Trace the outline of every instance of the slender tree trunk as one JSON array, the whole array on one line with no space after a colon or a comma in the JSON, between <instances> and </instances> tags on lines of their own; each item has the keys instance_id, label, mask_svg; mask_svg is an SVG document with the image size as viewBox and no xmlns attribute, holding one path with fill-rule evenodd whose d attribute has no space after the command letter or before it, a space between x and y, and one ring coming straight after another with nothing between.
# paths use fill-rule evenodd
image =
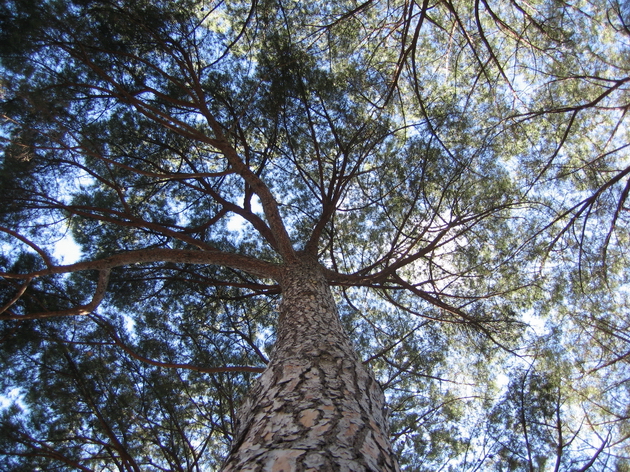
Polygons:
<instances>
[{"instance_id":1,"label":"slender tree trunk","mask_svg":"<svg viewBox=\"0 0 630 472\"><path fill-rule=\"evenodd\" d=\"M268 367L251 391L241 408L233 447L223 471L271 471L278 472L307 471L400 471L393 453L389 438L384 396L372 373L365 368L355 352L347 335L340 322L330 289L317 263L313 261L287 268L281 284L283 292L278 329L278 338Z\"/></svg>"}]
</instances>

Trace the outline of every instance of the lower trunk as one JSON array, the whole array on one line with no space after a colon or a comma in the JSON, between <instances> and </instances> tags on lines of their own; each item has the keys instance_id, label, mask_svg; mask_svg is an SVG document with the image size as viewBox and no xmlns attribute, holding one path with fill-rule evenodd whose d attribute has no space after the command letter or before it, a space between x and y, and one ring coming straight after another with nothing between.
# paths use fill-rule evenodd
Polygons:
<instances>
[{"instance_id":1,"label":"lower trunk","mask_svg":"<svg viewBox=\"0 0 630 472\"><path fill-rule=\"evenodd\" d=\"M281 283L283 292L278 329L278 337L270 363L253 388L241 408L234 442L223 471L314 471L399 471L388 435L387 419L383 394L372 373L363 366L340 322L330 289L316 263L305 263L287 270Z\"/></svg>"}]
</instances>

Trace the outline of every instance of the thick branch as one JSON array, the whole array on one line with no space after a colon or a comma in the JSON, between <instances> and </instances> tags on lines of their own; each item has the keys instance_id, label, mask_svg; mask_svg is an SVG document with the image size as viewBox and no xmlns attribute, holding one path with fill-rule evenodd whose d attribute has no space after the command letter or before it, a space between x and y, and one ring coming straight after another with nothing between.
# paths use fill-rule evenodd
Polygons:
<instances>
[{"instance_id":1,"label":"thick branch","mask_svg":"<svg viewBox=\"0 0 630 472\"><path fill-rule=\"evenodd\" d=\"M29 313L22 315L12 314L1 316L0 319L9 320L25 320L40 319L52 317L71 316L76 316L87 315L91 313L99 306L103 299L108 286L110 270L108 269L99 270L99 277L96 289L90 303L65 310L60 310ZM27 285L26 283L21 292L23 293ZM15 303L16 299L10 303ZM31 281L31 278L26 279Z\"/></svg>"},{"instance_id":2,"label":"thick branch","mask_svg":"<svg viewBox=\"0 0 630 472\"><path fill-rule=\"evenodd\" d=\"M40 255L48 267L52 267L53 264L50 258L43 249L42 249L34 243L28 239L16 232L6 227L0 226L0 231L4 232L18 239L28 245Z\"/></svg>"},{"instance_id":3,"label":"thick branch","mask_svg":"<svg viewBox=\"0 0 630 472\"><path fill-rule=\"evenodd\" d=\"M297 260L295 252L279 211L278 204L270 190L260 177L253 172L242 160L239 156L237 152L225 136L220 125L214 118L208 109L203 105L202 111L215 134L216 138L211 144L222 152L236 173L241 176L256 194L259 198L267 221L276 241L278 250L283 259L287 262L293 262Z\"/></svg>"},{"instance_id":4,"label":"thick branch","mask_svg":"<svg viewBox=\"0 0 630 472\"><path fill-rule=\"evenodd\" d=\"M90 270L107 270L118 267L136 264L155 262L219 265L245 271L255 276L276 279L280 278L279 266L247 256L227 253L218 250L212 251L182 250L178 249L157 248L125 252L101 259L86 261L64 266L55 266L50 268L32 272L28 274L0 273L0 276L13 279L26 279L54 274L69 273Z\"/></svg>"}]
</instances>

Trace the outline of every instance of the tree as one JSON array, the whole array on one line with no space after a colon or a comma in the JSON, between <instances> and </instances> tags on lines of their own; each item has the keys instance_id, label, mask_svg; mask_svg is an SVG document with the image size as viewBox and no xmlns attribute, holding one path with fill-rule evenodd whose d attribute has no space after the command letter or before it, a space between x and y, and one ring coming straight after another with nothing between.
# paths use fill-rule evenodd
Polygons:
<instances>
[{"instance_id":1,"label":"tree","mask_svg":"<svg viewBox=\"0 0 630 472\"><path fill-rule=\"evenodd\" d=\"M626 470L628 428L627 201L630 185L628 157L628 11L622 3L506 2L337 2L333 4L274 1L15 1L4 2L1 13L3 140L0 227L3 245L1 298L5 404L0 445L6 470L438 470L545 470ZM70 236L81 248L80 260L63 263L54 246Z\"/></svg>"}]
</instances>

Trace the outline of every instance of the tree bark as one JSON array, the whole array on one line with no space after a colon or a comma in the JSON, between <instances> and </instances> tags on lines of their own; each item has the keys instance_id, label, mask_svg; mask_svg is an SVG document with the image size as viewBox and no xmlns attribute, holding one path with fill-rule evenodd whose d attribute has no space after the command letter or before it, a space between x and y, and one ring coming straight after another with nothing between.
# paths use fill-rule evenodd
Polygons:
<instances>
[{"instance_id":1,"label":"tree bark","mask_svg":"<svg viewBox=\"0 0 630 472\"><path fill-rule=\"evenodd\" d=\"M400 471L389 438L384 396L373 374L366 369L352 347L350 339L341 324L331 292L320 265L314 261L303 260L286 268L281 281L283 296L278 324L278 337L268 366L250 392L239 412L236 432L231 451L222 471L268 471L279 472L308 471Z\"/></svg>"}]
</instances>

